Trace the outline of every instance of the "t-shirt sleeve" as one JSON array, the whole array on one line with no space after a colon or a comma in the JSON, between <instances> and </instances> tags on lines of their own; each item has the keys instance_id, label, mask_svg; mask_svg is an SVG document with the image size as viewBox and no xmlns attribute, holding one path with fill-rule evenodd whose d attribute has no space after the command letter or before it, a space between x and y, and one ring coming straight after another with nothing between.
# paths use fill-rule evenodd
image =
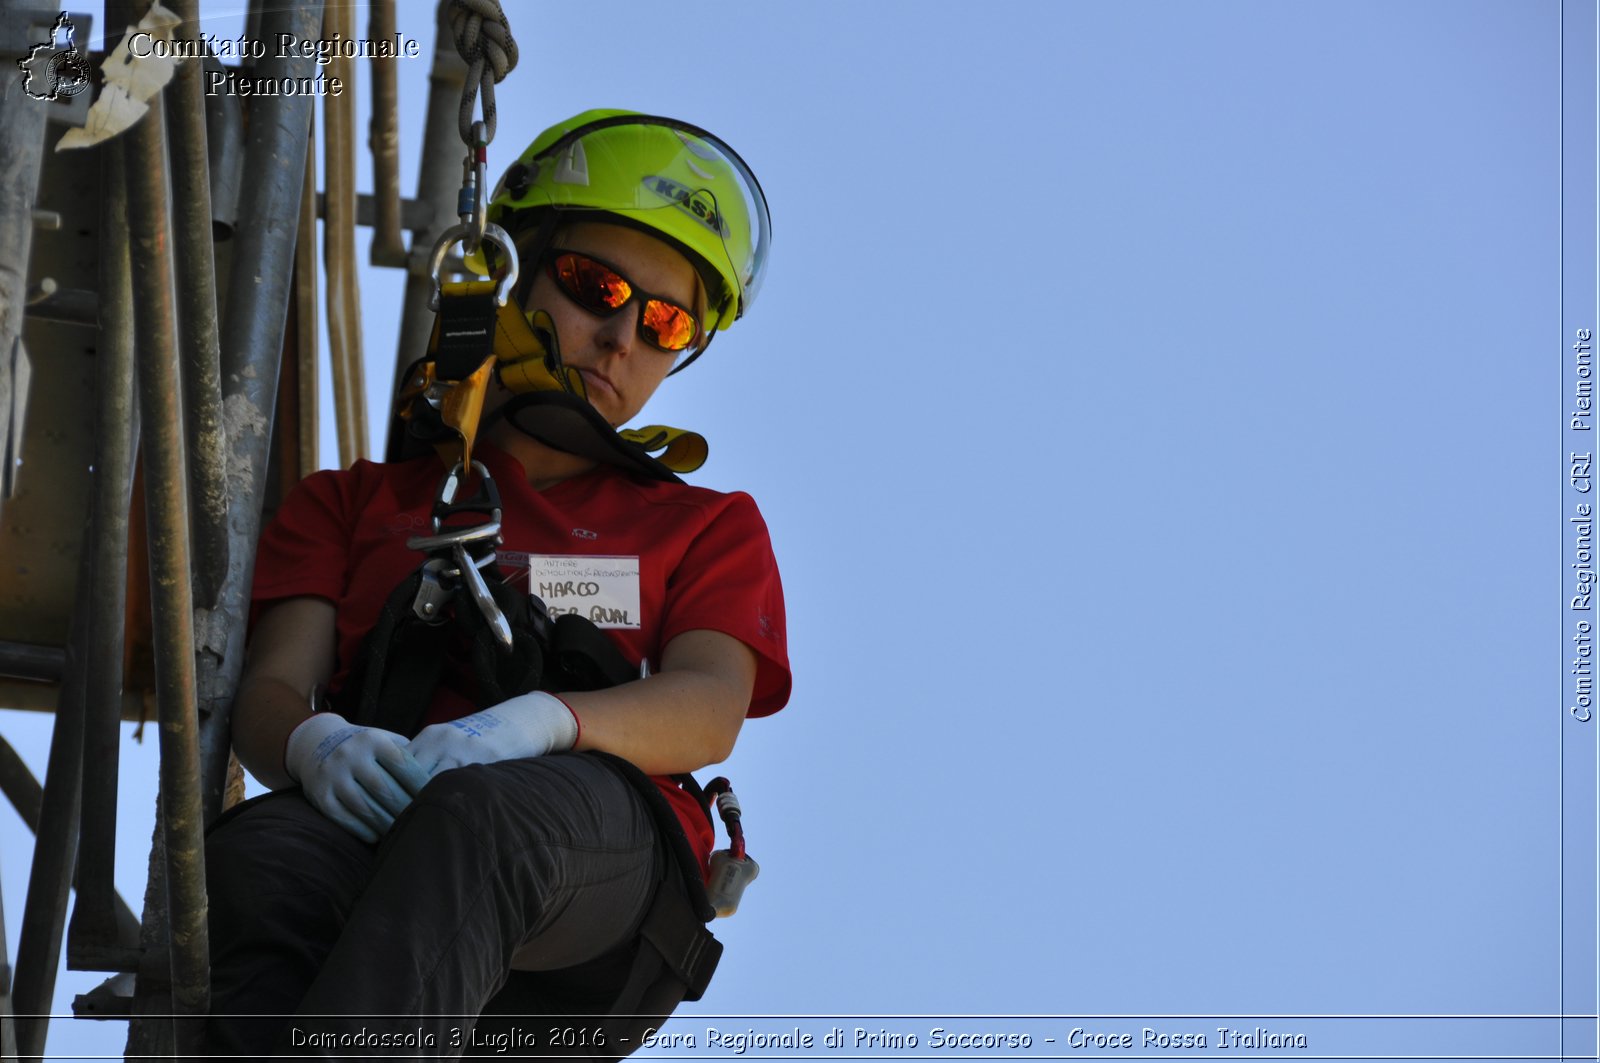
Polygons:
<instances>
[{"instance_id":1,"label":"t-shirt sleeve","mask_svg":"<svg viewBox=\"0 0 1600 1063\"><path fill-rule=\"evenodd\" d=\"M338 603L346 590L348 547L352 531L352 475L323 470L305 478L292 489L262 534L258 546L252 586L252 619L266 603L290 597L317 596Z\"/></svg>"},{"instance_id":2,"label":"t-shirt sleeve","mask_svg":"<svg viewBox=\"0 0 1600 1063\"><path fill-rule=\"evenodd\" d=\"M766 525L754 501L746 494L734 493L692 542L675 571L668 576L662 644L687 630L712 629L737 638L757 652L758 668L749 714L753 718L777 712L788 701L791 685L782 584Z\"/></svg>"}]
</instances>

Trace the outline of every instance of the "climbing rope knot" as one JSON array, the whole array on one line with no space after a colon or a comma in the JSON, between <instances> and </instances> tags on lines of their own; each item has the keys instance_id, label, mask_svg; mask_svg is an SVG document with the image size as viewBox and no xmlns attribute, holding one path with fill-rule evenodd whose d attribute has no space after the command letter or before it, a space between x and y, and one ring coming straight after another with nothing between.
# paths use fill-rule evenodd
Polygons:
<instances>
[{"instance_id":1,"label":"climbing rope knot","mask_svg":"<svg viewBox=\"0 0 1600 1063\"><path fill-rule=\"evenodd\" d=\"M487 141L492 141L496 127L494 85L504 79L517 64L518 52L507 18L498 0L452 0L448 13L448 19L457 49L469 68L463 91L459 120L459 131L464 144L473 147L472 129L474 104L481 94Z\"/></svg>"}]
</instances>

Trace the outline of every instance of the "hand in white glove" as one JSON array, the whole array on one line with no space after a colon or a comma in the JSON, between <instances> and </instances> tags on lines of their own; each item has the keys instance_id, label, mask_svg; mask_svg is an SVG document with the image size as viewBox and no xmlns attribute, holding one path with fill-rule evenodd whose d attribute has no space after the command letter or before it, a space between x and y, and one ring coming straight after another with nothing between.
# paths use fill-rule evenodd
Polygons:
<instances>
[{"instance_id":1,"label":"hand in white glove","mask_svg":"<svg viewBox=\"0 0 1600 1063\"><path fill-rule=\"evenodd\" d=\"M329 819L363 841L375 844L427 782L429 775L417 763L402 736L384 730L354 725L336 713L318 712L295 728L285 746L285 767L288 774L303 786L307 799Z\"/></svg>"},{"instance_id":2,"label":"hand in white glove","mask_svg":"<svg viewBox=\"0 0 1600 1063\"><path fill-rule=\"evenodd\" d=\"M454 721L431 725L421 730L410 745L410 752L430 777L448 769L503 760L538 756L572 749L580 735L576 715L559 697L543 692L531 692Z\"/></svg>"}]
</instances>

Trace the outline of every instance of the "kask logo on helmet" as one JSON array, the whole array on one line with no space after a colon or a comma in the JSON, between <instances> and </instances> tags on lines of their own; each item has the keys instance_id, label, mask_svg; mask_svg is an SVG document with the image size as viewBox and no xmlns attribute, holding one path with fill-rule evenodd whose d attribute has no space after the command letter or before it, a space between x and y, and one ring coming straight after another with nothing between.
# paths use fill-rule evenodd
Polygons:
<instances>
[{"instance_id":1,"label":"kask logo on helmet","mask_svg":"<svg viewBox=\"0 0 1600 1063\"><path fill-rule=\"evenodd\" d=\"M646 188L691 214L715 233L724 238L731 236L731 231L717 209L715 197L706 189L691 189L668 178L648 174L642 181Z\"/></svg>"}]
</instances>

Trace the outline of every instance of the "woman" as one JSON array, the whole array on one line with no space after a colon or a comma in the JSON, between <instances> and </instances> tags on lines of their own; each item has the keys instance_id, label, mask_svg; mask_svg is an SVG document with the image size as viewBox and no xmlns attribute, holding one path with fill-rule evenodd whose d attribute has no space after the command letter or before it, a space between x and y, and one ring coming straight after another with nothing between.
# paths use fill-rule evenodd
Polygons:
<instances>
[{"instance_id":1,"label":"woman","mask_svg":"<svg viewBox=\"0 0 1600 1063\"><path fill-rule=\"evenodd\" d=\"M251 651L233 711L234 746L244 766L275 791L221 821L208 839L213 957L212 1050L238 1054L398 1048L450 1056L484 1042L479 1013L609 1012L638 960L640 927L679 863L704 868L713 841L699 804L670 777L726 759L745 717L779 710L789 692L782 591L765 526L750 498L683 485L613 433L640 412L657 387L748 308L761 279L769 233L760 186L734 153L694 126L624 112L588 111L541 134L500 182L488 216L511 234L523 258L515 299L554 350L552 379L578 382L587 402L530 387L528 367L501 358L485 399L483 427L470 451L498 490L501 576L521 593L591 595L605 633L598 656L619 652L635 679L599 689L562 688L546 666L541 690L504 689L484 679L482 660L441 629L412 624L443 663L438 686L419 695L420 730L393 723L395 688L364 684L364 674L410 666L414 651L376 658L367 637L427 557L409 544L437 513L442 465L434 455L311 475L285 502L259 546ZM626 1055L636 1044L594 1044L593 1026L518 1030L535 1052L562 1035L573 1054ZM382 1014L415 1040L378 1045L358 1038ZM596 438L570 444L575 408ZM322 687L339 710L311 711ZM358 706L357 687L385 692Z\"/></svg>"}]
</instances>

